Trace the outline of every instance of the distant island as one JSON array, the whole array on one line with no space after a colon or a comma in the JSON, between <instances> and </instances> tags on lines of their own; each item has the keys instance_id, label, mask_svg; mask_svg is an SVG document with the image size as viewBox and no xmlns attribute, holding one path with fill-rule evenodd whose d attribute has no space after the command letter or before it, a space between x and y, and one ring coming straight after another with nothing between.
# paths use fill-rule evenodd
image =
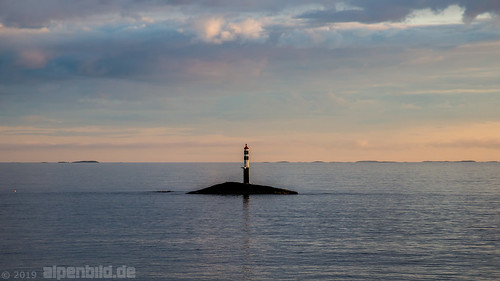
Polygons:
<instances>
[{"instance_id":1,"label":"distant island","mask_svg":"<svg viewBox=\"0 0 500 281\"><path fill-rule=\"evenodd\" d=\"M84 160L82 161L75 161L71 163L99 163L98 161L92 160Z\"/></svg>"},{"instance_id":2,"label":"distant island","mask_svg":"<svg viewBox=\"0 0 500 281\"><path fill-rule=\"evenodd\" d=\"M453 161L431 161L427 160L429 161L422 161L422 163L477 163L477 161L473 160L469 160Z\"/></svg>"},{"instance_id":3,"label":"distant island","mask_svg":"<svg viewBox=\"0 0 500 281\"><path fill-rule=\"evenodd\" d=\"M356 163L396 163L398 162L392 161L384 161L368 160L364 160L360 161L356 161Z\"/></svg>"},{"instance_id":4,"label":"distant island","mask_svg":"<svg viewBox=\"0 0 500 281\"><path fill-rule=\"evenodd\" d=\"M265 164L274 163L307 163L315 164L326 163L366 163L370 164L371 163L375 164L382 163L380 164L395 163L499 163L499 161L487 161L465 160L434 160L414 161L416 162L408 161L389 161L381 160L383 161L377 160L362 160L350 162L351 161L342 162L344 161L328 161L330 162L317 160L316 161L306 162L295 162L283 161L271 162L265 161L267 162L260 162Z\"/></svg>"}]
</instances>

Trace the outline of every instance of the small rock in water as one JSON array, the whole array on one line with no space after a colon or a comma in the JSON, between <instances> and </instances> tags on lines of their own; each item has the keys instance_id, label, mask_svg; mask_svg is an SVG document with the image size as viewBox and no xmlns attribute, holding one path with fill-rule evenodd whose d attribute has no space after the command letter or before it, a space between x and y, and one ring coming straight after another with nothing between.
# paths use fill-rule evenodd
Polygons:
<instances>
[{"instance_id":1,"label":"small rock in water","mask_svg":"<svg viewBox=\"0 0 500 281\"><path fill-rule=\"evenodd\" d=\"M236 182L224 182L226 183L219 184L196 191L188 192L188 194L207 194L230 195L239 195L262 194L299 194L295 191L268 186L249 184L240 183Z\"/></svg>"}]
</instances>

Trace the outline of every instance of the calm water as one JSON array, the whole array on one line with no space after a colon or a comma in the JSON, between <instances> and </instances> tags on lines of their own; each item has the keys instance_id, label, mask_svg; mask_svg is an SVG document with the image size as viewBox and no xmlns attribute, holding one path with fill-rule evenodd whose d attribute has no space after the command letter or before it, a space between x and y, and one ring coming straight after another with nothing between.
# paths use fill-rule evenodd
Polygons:
<instances>
[{"instance_id":1,"label":"calm water","mask_svg":"<svg viewBox=\"0 0 500 281\"><path fill-rule=\"evenodd\" d=\"M207 164L134 164L130 163L72 164L22 164L2 163L0 167L0 268L3 278L8 271L11 280L20 272L37 272L36 280L43 280L43 267L113 266L113 270L122 265L135 268L135 280L500 280L500 163L339 163L307 164L291 163L252 163L251 182L297 190L299 195L282 196L262 195L245 198L238 196L186 195L185 192L226 181L242 181L241 163ZM154 193L153 190L172 190L172 193Z\"/></svg>"}]
</instances>

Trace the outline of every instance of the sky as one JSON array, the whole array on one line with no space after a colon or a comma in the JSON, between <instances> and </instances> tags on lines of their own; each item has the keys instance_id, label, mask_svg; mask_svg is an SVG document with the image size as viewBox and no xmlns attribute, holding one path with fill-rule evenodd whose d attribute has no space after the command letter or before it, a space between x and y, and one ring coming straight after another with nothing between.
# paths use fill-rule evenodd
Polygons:
<instances>
[{"instance_id":1,"label":"sky","mask_svg":"<svg viewBox=\"0 0 500 281\"><path fill-rule=\"evenodd\" d=\"M248 142L252 161L349 161L368 160L391 161L457 160L500 161L500 0L318 0L314 1L280 0L173 0L167 1L105 0L0 0L0 162L25 162L95 160L103 162L241 162L243 147Z\"/></svg>"}]
</instances>

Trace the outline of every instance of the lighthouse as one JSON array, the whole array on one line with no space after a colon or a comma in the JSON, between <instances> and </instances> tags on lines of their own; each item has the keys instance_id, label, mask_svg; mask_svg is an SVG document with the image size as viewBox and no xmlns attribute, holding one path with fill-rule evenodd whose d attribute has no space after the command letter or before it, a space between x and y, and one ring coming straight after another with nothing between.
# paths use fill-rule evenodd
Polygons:
<instances>
[{"instance_id":1,"label":"lighthouse","mask_svg":"<svg viewBox=\"0 0 500 281\"><path fill-rule=\"evenodd\" d=\"M244 166L242 167L243 169L243 183L245 184L249 184L249 149L247 143L244 148Z\"/></svg>"}]
</instances>

